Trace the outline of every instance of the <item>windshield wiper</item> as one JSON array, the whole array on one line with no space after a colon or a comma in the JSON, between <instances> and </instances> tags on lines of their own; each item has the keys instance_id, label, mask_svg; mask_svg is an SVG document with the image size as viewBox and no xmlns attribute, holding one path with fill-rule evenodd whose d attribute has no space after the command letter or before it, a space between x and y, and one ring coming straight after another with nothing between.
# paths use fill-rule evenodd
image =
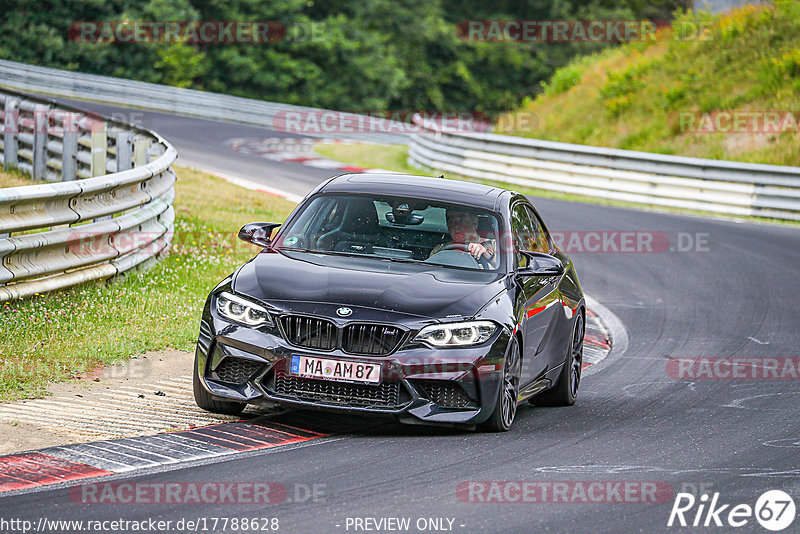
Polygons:
<instances>
[{"instance_id":1,"label":"windshield wiper","mask_svg":"<svg viewBox=\"0 0 800 534\"><path fill-rule=\"evenodd\" d=\"M416 264L421 263L425 263L421 260L416 260L409 258L400 258L370 254L351 253L342 251L336 251L301 248L282 247L281 250L296 252L317 253L322 254L375 259L386 260L403 263L412 263Z\"/></svg>"},{"instance_id":2,"label":"windshield wiper","mask_svg":"<svg viewBox=\"0 0 800 534\"><path fill-rule=\"evenodd\" d=\"M281 250L296 252L302 252L318 254L333 255L345 256L362 257L372 257L364 254L350 253L342 251L335 251L314 249L302 248L298 248L282 247Z\"/></svg>"},{"instance_id":3,"label":"windshield wiper","mask_svg":"<svg viewBox=\"0 0 800 534\"><path fill-rule=\"evenodd\" d=\"M402 258L387 256L371 256L376 258L388 260L395 262L406 263L410 263L415 264L424 263L423 260L417 260L409 258Z\"/></svg>"}]
</instances>

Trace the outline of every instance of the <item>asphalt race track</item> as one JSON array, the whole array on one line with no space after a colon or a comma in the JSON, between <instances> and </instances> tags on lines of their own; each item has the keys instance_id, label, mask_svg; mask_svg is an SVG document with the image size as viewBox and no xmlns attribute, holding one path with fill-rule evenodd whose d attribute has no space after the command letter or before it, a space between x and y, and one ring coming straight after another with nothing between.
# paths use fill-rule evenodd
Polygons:
<instances>
[{"instance_id":1,"label":"asphalt race track","mask_svg":"<svg viewBox=\"0 0 800 534\"><path fill-rule=\"evenodd\" d=\"M619 237L613 232L651 232L670 241L655 252L615 252L609 243L605 252L582 253L570 248L585 291L613 312L626 327L629 343L625 352L615 349L603 365L584 377L576 406L565 408L521 407L511 432L490 434L402 426L382 421L355 424L359 430L288 446L127 476L115 474L114 481L161 482L279 482L290 488L322 488L317 499L292 498L274 505L79 504L73 501L66 485L0 498L1 517L110 520L117 519L278 518L281 532L362 532L354 518L410 518L410 532L417 532L417 520L444 518L440 530L459 532L648 532L709 530L666 526L676 492L719 492L719 503L754 505L761 494L775 488L800 496L800 382L795 379L687 379L668 372L668 358L798 358L800 229L534 198L551 230L589 242L584 232L599 232L610 242ZM142 112L142 122L172 141L181 154L180 164L190 163L249 179L302 195L332 172L238 154L223 144L227 138L276 136L264 129ZM482 491L474 498L461 491L472 481L534 481L550 487L569 481L569 503L550 495L548 502L468 502L493 495ZM652 503L603 491L600 502L584 502L572 490L594 482L653 483L672 490ZM765 532L752 516L741 532ZM498 499L519 500L512 491ZM732 531L728 525L710 531ZM685 516L693 521L696 508Z\"/></svg>"},{"instance_id":2,"label":"asphalt race track","mask_svg":"<svg viewBox=\"0 0 800 534\"><path fill-rule=\"evenodd\" d=\"M245 125L204 120L136 109L127 109L105 105L62 99L58 100L121 120L143 126L156 132L173 144L179 154L178 165L193 166L213 172L233 174L237 177L248 179L288 193L303 196L319 183L333 175L329 170L308 167L299 163L267 161L260 157L248 155L232 150L225 145L226 141L237 138L296 138L301 136Z\"/></svg>"}]
</instances>

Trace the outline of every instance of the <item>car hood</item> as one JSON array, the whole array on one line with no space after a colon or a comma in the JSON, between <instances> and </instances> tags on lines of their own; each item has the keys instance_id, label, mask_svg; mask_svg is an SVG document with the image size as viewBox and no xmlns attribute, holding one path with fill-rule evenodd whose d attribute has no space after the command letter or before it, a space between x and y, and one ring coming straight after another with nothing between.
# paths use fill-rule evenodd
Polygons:
<instances>
[{"instance_id":1,"label":"car hood","mask_svg":"<svg viewBox=\"0 0 800 534\"><path fill-rule=\"evenodd\" d=\"M500 273L462 270L422 264L403 263L365 258L283 251L279 253L265 251L240 268L233 281L233 291L271 304L286 311L327 314L341 306L361 308L351 319L397 320L403 316L421 318L444 318L471 317L504 288L504 276ZM372 317L364 317L370 310L374 312Z\"/></svg>"}]
</instances>

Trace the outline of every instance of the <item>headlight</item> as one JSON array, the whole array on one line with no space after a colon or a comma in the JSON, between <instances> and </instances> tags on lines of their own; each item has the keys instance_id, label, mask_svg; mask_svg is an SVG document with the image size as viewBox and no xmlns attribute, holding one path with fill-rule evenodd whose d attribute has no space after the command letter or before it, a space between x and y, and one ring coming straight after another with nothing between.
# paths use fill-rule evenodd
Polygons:
<instances>
[{"instance_id":1,"label":"headlight","mask_svg":"<svg viewBox=\"0 0 800 534\"><path fill-rule=\"evenodd\" d=\"M217 296L217 310L220 315L230 320L253 327L266 325L273 326L273 322L268 312L264 307L227 292L223 292Z\"/></svg>"},{"instance_id":2,"label":"headlight","mask_svg":"<svg viewBox=\"0 0 800 534\"><path fill-rule=\"evenodd\" d=\"M453 346L465 346L479 344L488 340L497 328L496 324L490 321L472 321L466 322L441 324L424 327L414 338L415 341L422 341L438 347Z\"/></svg>"}]
</instances>

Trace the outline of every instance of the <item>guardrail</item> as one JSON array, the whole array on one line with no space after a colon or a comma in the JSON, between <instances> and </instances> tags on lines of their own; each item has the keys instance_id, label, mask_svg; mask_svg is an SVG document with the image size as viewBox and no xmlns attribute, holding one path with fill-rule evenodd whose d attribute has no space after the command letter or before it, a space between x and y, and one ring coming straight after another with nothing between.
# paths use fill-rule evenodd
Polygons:
<instances>
[{"instance_id":1,"label":"guardrail","mask_svg":"<svg viewBox=\"0 0 800 534\"><path fill-rule=\"evenodd\" d=\"M319 124L319 130L293 132L312 137L335 137L388 144L408 144L409 137L406 133L408 125L393 121L384 121L386 130L374 132L368 129L361 131L357 126L353 132L348 131L348 125L358 125L365 121L369 124L369 118L362 115L277 103L118 78L29 65L0 59L0 85L14 90L35 92L51 96L87 100L126 107L137 107L153 111L159 111L207 119L234 122L280 130L287 117L287 113L294 112L304 124L306 119L334 121L334 125ZM329 125L332 131L324 131ZM292 129L283 127L291 133Z\"/></svg>"},{"instance_id":2,"label":"guardrail","mask_svg":"<svg viewBox=\"0 0 800 534\"><path fill-rule=\"evenodd\" d=\"M0 302L65 287L89 280L107 278L125 271L164 252L172 241L174 217L173 207L175 174L171 167L178 154L167 142L155 133L72 107L24 94L0 90L4 130L0 140L0 161L5 169L20 169L36 179L56 182L0 189Z\"/></svg>"},{"instance_id":3,"label":"guardrail","mask_svg":"<svg viewBox=\"0 0 800 534\"><path fill-rule=\"evenodd\" d=\"M409 146L409 164L475 178L503 182L534 188L651 205L665 206L743 216L753 216L800 221L800 168L682 157L537 140L519 137L482 133L448 133L428 128L425 133L412 136Z\"/></svg>"}]
</instances>

